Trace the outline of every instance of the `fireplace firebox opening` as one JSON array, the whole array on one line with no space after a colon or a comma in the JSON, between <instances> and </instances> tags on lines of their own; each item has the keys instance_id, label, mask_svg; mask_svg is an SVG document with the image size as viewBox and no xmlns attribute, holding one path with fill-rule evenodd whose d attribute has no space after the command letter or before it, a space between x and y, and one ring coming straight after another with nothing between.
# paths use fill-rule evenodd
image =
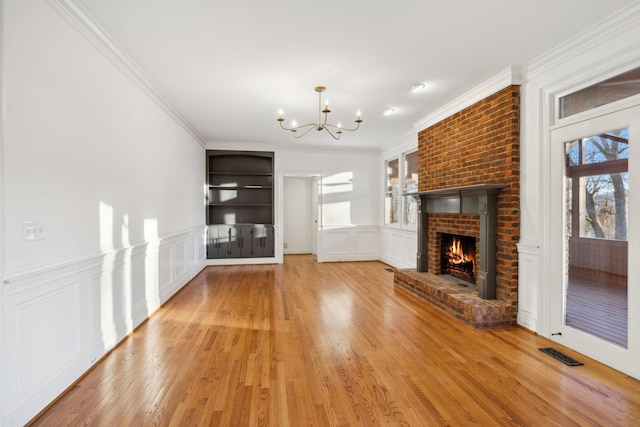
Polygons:
<instances>
[{"instance_id":1,"label":"fireplace firebox opening","mask_svg":"<svg viewBox=\"0 0 640 427\"><path fill-rule=\"evenodd\" d=\"M441 250L441 274L459 284L466 286L472 290L476 290L476 238L471 236L458 235L446 233L440 234Z\"/></svg>"}]
</instances>

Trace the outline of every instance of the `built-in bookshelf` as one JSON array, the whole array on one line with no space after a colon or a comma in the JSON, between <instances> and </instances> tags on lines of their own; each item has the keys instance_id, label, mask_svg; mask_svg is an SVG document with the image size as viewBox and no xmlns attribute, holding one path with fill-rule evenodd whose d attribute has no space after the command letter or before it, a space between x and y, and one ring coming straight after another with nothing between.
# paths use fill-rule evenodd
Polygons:
<instances>
[{"instance_id":1,"label":"built-in bookshelf","mask_svg":"<svg viewBox=\"0 0 640 427\"><path fill-rule=\"evenodd\" d=\"M213 150L207 150L207 180L208 186L206 219L208 227L208 237L207 258L274 257L273 219L273 173L274 153L269 152Z\"/></svg>"}]
</instances>

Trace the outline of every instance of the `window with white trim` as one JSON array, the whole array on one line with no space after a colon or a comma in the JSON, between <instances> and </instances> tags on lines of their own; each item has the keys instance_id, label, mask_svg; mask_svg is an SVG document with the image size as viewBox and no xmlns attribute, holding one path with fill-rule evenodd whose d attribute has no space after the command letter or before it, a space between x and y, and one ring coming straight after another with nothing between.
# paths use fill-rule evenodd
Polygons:
<instances>
[{"instance_id":1,"label":"window with white trim","mask_svg":"<svg viewBox=\"0 0 640 427\"><path fill-rule=\"evenodd\" d=\"M400 196L399 163L399 159L396 158L386 161L386 179L385 202L385 225L398 225L399 223Z\"/></svg>"},{"instance_id":2,"label":"window with white trim","mask_svg":"<svg viewBox=\"0 0 640 427\"><path fill-rule=\"evenodd\" d=\"M400 226L404 228L415 228L417 223L417 216L418 206L417 201L410 194L418 191L418 151L415 150L410 152L404 153L398 157L390 159L385 162L386 177L385 200L385 225L391 225Z\"/></svg>"},{"instance_id":3,"label":"window with white trim","mask_svg":"<svg viewBox=\"0 0 640 427\"><path fill-rule=\"evenodd\" d=\"M640 94L640 68L636 68L632 70L582 89L559 98L558 103L559 110L557 115L560 119L617 101L639 94Z\"/></svg>"}]
</instances>

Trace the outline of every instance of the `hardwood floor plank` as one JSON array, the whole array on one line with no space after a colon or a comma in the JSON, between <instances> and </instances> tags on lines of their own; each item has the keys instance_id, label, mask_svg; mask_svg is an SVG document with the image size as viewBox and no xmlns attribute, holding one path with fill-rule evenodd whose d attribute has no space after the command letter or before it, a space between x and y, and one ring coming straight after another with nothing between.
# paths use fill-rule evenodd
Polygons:
<instances>
[{"instance_id":1,"label":"hardwood floor plank","mask_svg":"<svg viewBox=\"0 0 640 427\"><path fill-rule=\"evenodd\" d=\"M633 425L640 416L640 382L523 329L475 330L393 285L393 277L380 262L336 263L317 264L311 255L286 256L284 265L208 267L31 424L42 426L90 425L263 426L361 426L556 425ZM537 350L550 345L586 364L572 368Z\"/></svg>"}]
</instances>

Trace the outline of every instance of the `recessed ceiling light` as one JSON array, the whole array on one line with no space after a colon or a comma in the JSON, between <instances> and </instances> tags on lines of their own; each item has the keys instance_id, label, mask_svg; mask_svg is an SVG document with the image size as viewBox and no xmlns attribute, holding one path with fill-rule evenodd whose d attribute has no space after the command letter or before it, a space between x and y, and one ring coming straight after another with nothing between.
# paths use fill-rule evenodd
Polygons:
<instances>
[{"instance_id":1,"label":"recessed ceiling light","mask_svg":"<svg viewBox=\"0 0 640 427\"><path fill-rule=\"evenodd\" d=\"M409 88L412 93L416 93L424 89L425 88L425 84L421 83L418 83L411 85L410 88Z\"/></svg>"},{"instance_id":2,"label":"recessed ceiling light","mask_svg":"<svg viewBox=\"0 0 640 427\"><path fill-rule=\"evenodd\" d=\"M392 114L396 111L395 110L394 108L387 108L381 111L383 114L383 115L387 116Z\"/></svg>"}]
</instances>

